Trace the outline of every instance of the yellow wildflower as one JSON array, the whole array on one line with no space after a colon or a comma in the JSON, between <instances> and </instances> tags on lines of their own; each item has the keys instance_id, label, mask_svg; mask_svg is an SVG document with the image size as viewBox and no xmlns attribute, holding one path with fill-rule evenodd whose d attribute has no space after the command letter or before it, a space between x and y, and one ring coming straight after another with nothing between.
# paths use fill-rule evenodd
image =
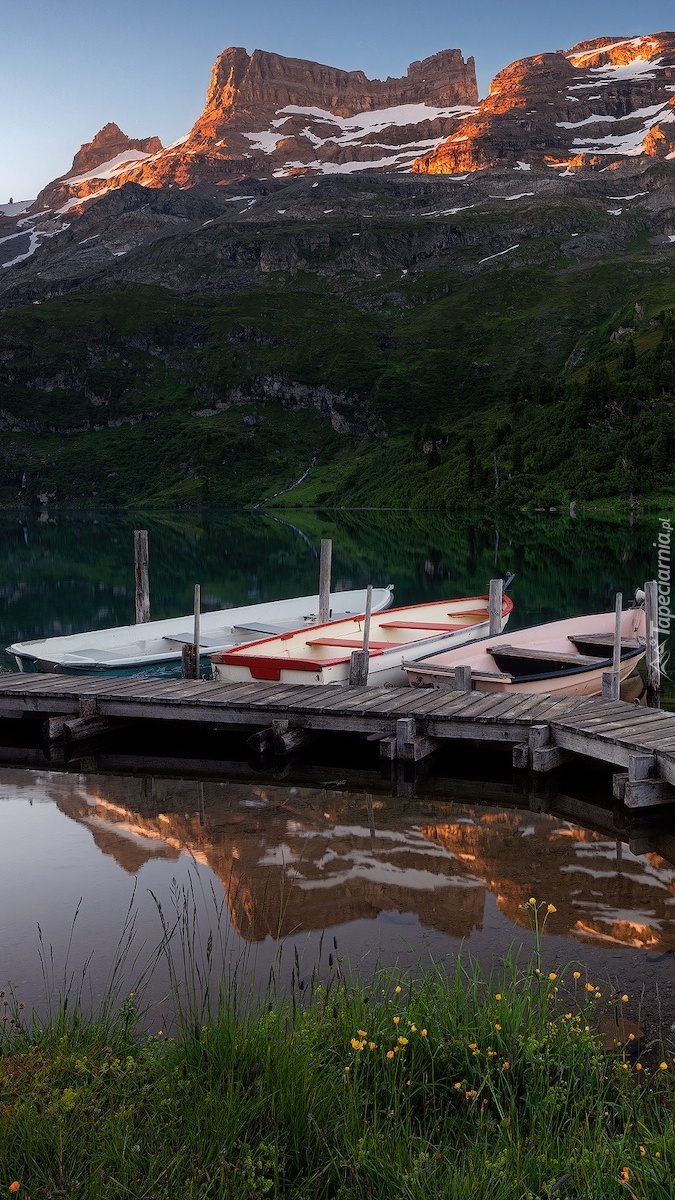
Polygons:
<instances>
[{"instance_id":1,"label":"yellow wildflower","mask_svg":"<svg viewBox=\"0 0 675 1200\"><path fill-rule=\"evenodd\" d=\"M549 981L555 981L557 978L557 974L554 972L550 972L548 976Z\"/></svg>"},{"instance_id":2,"label":"yellow wildflower","mask_svg":"<svg viewBox=\"0 0 675 1200\"><path fill-rule=\"evenodd\" d=\"M496 1022L494 1027L496 1029L494 1030L501 1031L502 1027L501 1024L497 1023Z\"/></svg>"},{"instance_id":3,"label":"yellow wildflower","mask_svg":"<svg viewBox=\"0 0 675 1200\"><path fill-rule=\"evenodd\" d=\"M352 1048L357 1051L363 1051L365 1044L365 1042L356 1038L351 1038L351 1044Z\"/></svg>"},{"instance_id":4,"label":"yellow wildflower","mask_svg":"<svg viewBox=\"0 0 675 1200\"><path fill-rule=\"evenodd\" d=\"M502 999L502 994L500 993L496 993L495 996L495 1000L497 1001L501 1001Z\"/></svg>"},{"instance_id":5,"label":"yellow wildflower","mask_svg":"<svg viewBox=\"0 0 675 1200\"><path fill-rule=\"evenodd\" d=\"M408 1040L407 1038L403 1036L399 1036L398 1040L398 1044L404 1046L408 1044Z\"/></svg>"},{"instance_id":6,"label":"yellow wildflower","mask_svg":"<svg viewBox=\"0 0 675 1200\"><path fill-rule=\"evenodd\" d=\"M473 1043L469 1044L469 1049L474 1050L477 1048L477 1043Z\"/></svg>"},{"instance_id":7,"label":"yellow wildflower","mask_svg":"<svg viewBox=\"0 0 675 1200\"><path fill-rule=\"evenodd\" d=\"M530 897L528 901L529 905L535 905L536 903L536 898L534 897Z\"/></svg>"},{"instance_id":8,"label":"yellow wildflower","mask_svg":"<svg viewBox=\"0 0 675 1200\"><path fill-rule=\"evenodd\" d=\"M602 993L600 991L596 991L595 993L595 997L596 999L600 999L602 997Z\"/></svg>"},{"instance_id":9,"label":"yellow wildflower","mask_svg":"<svg viewBox=\"0 0 675 1200\"><path fill-rule=\"evenodd\" d=\"M503 1068L506 1069L510 1069L510 1063L507 1061L506 1060L503 1064Z\"/></svg>"},{"instance_id":10,"label":"yellow wildflower","mask_svg":"<svg viewBox=\"0 0 675 1200\"><path fill-rule=\"evenodd\" d=\"M400 1023L400 1017L398 1016L394 1016L393 1018L393 1022L396 1026Z\"/></svg>"},{"instance_id":11,"label":"yellow wildflower","mask_svg":"<svg viewBox=\"0 0 675 1200\"><path fill-rule=\"evenodd\" d=\"M389 1050L386 1055L387 1059L393 1059L394 1055L394 1051L393 1050Z\"/></svg>"},{"instance_id":12,"label":"yellow wildflower","mask_svg":"<svg viewBox=\"0 0 675 1200\"><path fill-rule=\"evenodd\" d=\"M411 1081L409 1078L406 1082L406 1086L409 1087L410 1087L411 1083Z\"/></svg>"},{"instance_id":13,"label":"yellow wildflower","mask_svg":"<svg viewBox=\"0 0 675 1200\"><path fill-rule=\"evenodd\" d=\"M468 1090L465 1094L467 1099L474 1098L477 1094L478 1093L474 1090Z\"/></svg>"},{"instance_id":14,"label":"yellow wildflower","mask_svg":"<svg viewBox=\"0 0 675 1200\"><path fill-rule=\"evenodd\" d=\"M595 986L588 982L583 986L585 986L585 990L590 993L591 992L595 991Z\"/></svg>"},{"instance_id":15,"label":"yellow wildflower","mask_svg":"<svg viewBox=\"0 0 675 1200\"><path fill-rule=\"evenodd\" d=\"M426 1029L422 1029L420 1032L420 1036L424 1038L428 1037L427 1036L427 1031Z\"/></svg>"},{"instance_id":16,"label":"yellow wildflower","mask_svg":"<svg viewBox=\"0 0 675 1200\"><path fill-rule=\"evenodd\" d=\"M457 1082L456 1084L455 1082L454 1089L457 1090L461 1090L462 1088L462 1084L461 1082Z\"/></svg>"},{"instance_id":17,"label":"yellow wildflower","mask_svg":"<svg viewBox=\"0 0 675 1200\"><path fill-rule=\"evenodd\" d=\"M641 1156L645 1156L647 1152L645 1147L642 1145L640 1145L639 1149Z\"/></svg>"},{"instance_id":18,"label":"yellow wildflower","mask_svg":"<svg viewBox=\"0 0 675 1200\"><path fill-rule=\"evenodd\" d=\"M373 1040L368 1043L368 1048L373 1052L376 1048L376 1044Z\"/></svg>"},{"instance_id":19,"label":"yellow wildflower","mask_svg":"<svg viewBox=\"0 0 675 1200\"><path fill-rule=\"evenodd\" d=\"M661 1153L658 1151L655 1152L655 1157L658 1158L660 1158L661 1157Z\"/></svg>"},{"instance_id":20,"label":"yellow wildflower","mask_svg":"<svg viewBox=\"0 0 675 1200\"><path fill-rule=\"evenodd\" d=\"M491 1049L488 1049L487 1053L488 1057L494 1057L496 1053L496 1052Z\"/></svg>"},{"instance_id":21,"label":"yellow wildflower","mask_svg":"<svg viewBox=\"0 0 675 1200\"><path fill-rule=\"evenodd\" d=\"M417 1031L417 1029L416 1025L412 1024L411 1026L411 1030L413 1033Z\"/></svg>"},{"instance_id":22,"label":"yellow wildflower","mask_svg":"<svg viewBox=\"0 0 675 1200\"><path fill-rule=\"evenodd\" d=\"M344 1071L345 1073L349 1073L350 1069L350 1067L349 1066L345 1066Z\"/></svg>"},{"instance_id":23,"label":"yellow wildflower","mask_svg":"<svg viewBox=\"0 0 675 1200\"><path fill-rule=\"evenodd\" d=\"M549 903L547 907L547 911L549 914L553 914L557 912L557 910L555 906L551 903Z\"/></svg>"},{"instance_id":24,"label":"yellow wildflower","mask_svg":"<svg viewBox=\"0 0 675 1200\"><path fill-rule=\"evenodd\" d=\"M399 985L397 985L394 990L396 994L400 994L402 990L401 986Z\"/></svg>"},{"instance_id":25,"label":"yellow wildflower","mask_svg":"<svg viewBox=\"0 0 675 1200\"><path fill-rule=\"evenodd\" d=\"M20 1190L20 1185L19 1181L13 1181L9 1186L9 1193L15 1193Z\"/></svg>"},{"instance_id":26,"label":"yellow wildflower","mask_svg":"<svg viewBox=\"0 0 675 1200\"><path fill-rule=\"evenodd\" d=\"M578 971L574 971L573 973L573 977L575 980L579 980L582 974Z\"/></svg>"},{"instance_id":27,"label":"yellow wildflower","mask_svg":"<svg viewBox=\"0 0 675 1200\"><path fill-rule=\"evenodd\" d=\"M668 1069L668 1065L665 1061L660 1063L660 1069L664 1071Z\"/></svg>"},{"instance_id":28,"label":"yellow wildflower","mask_svg":"<svg viewBox=\"0 0 675 1200\"><path fill-rule=\"evenodd\" d=\"M641 1071L643 1068L641 1062L636 1062L635 1067L636 1071Z\"/></svg>"},{"instance_id":29,"label":"yellow wildflower","mask_svg":"<svg viewBox=\"0 0 675 1200\"><path fill-rule=\"evenodd\" d=\"M366 1038L367 1036L367 1032L363 1030L357 1030L357 1035L358 1033L359 1038Z\"/></svg>"},{"instance_id":30,"label":"yellow wildflower","mask_svg":"<svg viewBox=\"0 0 675 1200\"><path fill-rule=\"evenodd\" d=\"M628 1002L629 998L627 994L623 994L621 998L622 1002L624 1003Z\"/></svg>"},{"instance_id":31,"label":"yellow wildflower","mask_svg":"<svg viewBox=\"0 0 675 1200\"><path fill-rule=\"evenodd\" d=\"M620 1180L627 1183L630 1178L630 1171L628 1167L624 1166L621 1170L620 1175Z\"/></svg>"}]
</instances>

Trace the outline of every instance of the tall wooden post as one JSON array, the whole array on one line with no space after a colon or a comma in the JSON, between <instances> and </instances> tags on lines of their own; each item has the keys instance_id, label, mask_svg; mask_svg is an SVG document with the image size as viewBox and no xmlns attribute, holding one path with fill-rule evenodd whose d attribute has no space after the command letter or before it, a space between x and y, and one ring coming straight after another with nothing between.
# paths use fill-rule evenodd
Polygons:
<instances>
[{"instance_id":1,"label":"tall wooden post","mask_svg":"<svg viewBox=\"0 0 675 1200\"><path fill-rule=\"evenodd\" d=\"M135 530L134 535L135 587L135 618L137 624L150 622L149 566L148 545L148 532L144 530Z\"/></svg>"},{"instance_id":2,"label":"tall wooden post","mask_svg":"<svg viewBox=\"0 0 675 1200\"><path fill-rule=\"evenodd\" d=\"M199 583L194 586L194 633L193 640L196 647L199 648L200 642L201 605L201 589Z\"/></svg>"},{"instance_id":3,"label":"tall wooden post","mask_svg":"<svg viewBox=\"0 0 675 1200\"><path fill-rule=\"evenodd\" d=\"M326 623L330 617L330 599L332 556L332 539L322 539L321 544L319 591L319 623Z\"/></svg>"},{"instance_id":4,"label":"tall wooden post","mask_svg":"<svg viewBox=\"0 0 675 1200\"><path fill-rule=\"evenodd\" d=\"M501 578L490 580L489 591L489 637L497 636L501 632L503 601L503 580Z\"/></svg>"},{"instance_id":5,"label":"tall wooden post","mask_svg":"<svg viewBox=\"0 0 675 1200\"><path fill-rule=\"evenodd\" d=\"M658 591L656 579L645 583L646 632L647 646L646 658L647 690L646 702L649 707L660 708L660 667L659 644L658 609Z\"/></svg>"}]
</instances>

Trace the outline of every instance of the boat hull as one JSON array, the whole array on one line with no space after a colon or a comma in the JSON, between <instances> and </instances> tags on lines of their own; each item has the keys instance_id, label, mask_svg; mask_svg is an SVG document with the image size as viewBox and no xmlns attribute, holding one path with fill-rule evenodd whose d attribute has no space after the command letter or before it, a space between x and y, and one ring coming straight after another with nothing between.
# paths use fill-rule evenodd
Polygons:
<instances>
[{"instance_id":1,"label":"boat hull","mask_svg":"<svg viewBox=\"0 0 675 1200\"><path fill-rule=\"evenodd\" d=\"M125 626L12 644L7 649L21 671L121 677L180 677L183 645L192 642L194 631L194 617L190 615L137 625ZM319 597L312 595L204 613L200 616L201 638L200 671L206 675L211 671L211 663L207 652L226 647L230 648L249 641L257 626L290 629L317 624ZM363 590L333 593L330 599L333 620L343 619L345 615L363 613L367 593ZM373 591L373 611L380 612L391 606L394 588L390 585Z\"/></svg>"},{"instance_id":2,"label":"boat hull","mask_svg":"<svg viewBox=\"0 0 675 1200\"><path fill-rule=\"evenodd\" d=\"M517 631L509 635L507 647L501 637L493 637L463 652L445 651L406 662L404 669L411 686L453 687L455 668L466 665L472 669L471 688L484 693L521 693L566 696L592 696L601 694L604 674L612 669L611 643L615 614L607 613L567 619ZM622 637L624 645L619 668L620 684L625 681L646 653L644 609L629 609L622 614ZM559 662L568 660L565 666L556 666L556 657ZM587 654L594 649L603 653ZM509 664L517 673L509 673Z\"/></svg>"},{"instance_id":3,"label":"boat hull","mask_svg":"<svg viewBox=\"0 0 675 1200\"><path fill-rule=\"evenodd\" d=\"M362 648L363 622L361 618L335 624L333 633L325 626L309 632L303 630L291 635L252 642L212 656L214 678L222 682L240 682L265 681L291 685L326 685L348 683L350 676L352 651ZM448 647L457 647L487 636L489 629L487 597L473 597L462 600L447 600L412 606L374 615L371 624L367 686L405 686L408 681L402 663L418 655L427 655ZM503 597L501 629L505 627L513 606L509 597Z\"/></svg>"}]
</instances>

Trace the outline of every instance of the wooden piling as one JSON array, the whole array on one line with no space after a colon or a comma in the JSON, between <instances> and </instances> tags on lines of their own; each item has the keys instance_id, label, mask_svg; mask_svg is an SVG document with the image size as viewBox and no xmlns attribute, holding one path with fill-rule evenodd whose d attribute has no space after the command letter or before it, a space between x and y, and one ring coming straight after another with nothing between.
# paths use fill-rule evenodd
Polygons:
<instances>
[{"instance_id":1,"label":"wooden piling","mask_svg":"<svg viewBox=\"0 0 675 1200\"><path fill-rule=\"evenodd\" d=\"M369 668L369 645L372 603L372 585L368 585L366 599L366 604L363 628L362 649L351 653L349 682L350 686L363 686L367 684Z\"/></svg>"},{"instance_id":2,"label":"wooden piling","mask_svg":"<svg viewBox=\"0 0 675 1200\"><path fill-rule=\"evenodd\" d=\"M623 600L622 593L618 592L615 599L615 622L613 644L613 660L612 671L603 673L602 682L602 698L606 700L620 700L620 679L622 606Z\"/></svg>"},{"instance_id":3,"label":"wooden piling","mask_svg":"<svg viewBox=\"0 0 675 1200\"><path fill-rule=\"evenodd\" d=\"M193 644L188 643L182 647L182 679L193 679L198 678L199 670L199 657L197 647Z\"/></svg>"},{"instance_id":4,"label":"wooden piling","mask_svg":"<svg viewBox=\"0 0 675 1200\"><path fill-rule=\"evenodd\" d=\"M148 545L148 532L144 530L135 530L134 535L135 587L135 619L137 624L150 622L149 562Z\"/></svg>"},{"instance_id":5,"label":"wooden piling","mask_svg":"<svg viewBox=\"0 0 675 1200\"><path fill-rule=\"evenodd\" d=\"M660 708L660 668L659 645L658 608L658 591L656 579L645 583L646 632L647 644L646 660L647 688L646 702L648 707L655 708Z\"/></svg>"},{"instance_id":6,"label":"wooden piling","mask_svg":"<svg viewBox=\"0 0 675 1200\"><path fill-rule=\"evenodd\" d=\"M330 618L330 600L332 557L332 539L322 539L321 546L319 590L319 623L326 623Z\"/></svg>"},{"instance_id":7,"label":"wooden piling","mask_svg":"<svg viewBox=\"0 0 675 1200\"><path fill-rule=\"evenodd\" d=\"M503 580L500 578L490 580L489 591L489 637L497 636L501 631L502 621L503 597Z\"/></svg>"},{"instance_id":8,"label":"wooden piling","mask_svg":"<svg viewBox=\"0 0 675 1200\"><path fill-rule=\"evenodd\" d=\"M201 612L201 587L197 583L194 588L194 635L193 639L196 650L197 670L196 677L199 678L199 658L200 636Z\"/></svg>"}]
</instances>

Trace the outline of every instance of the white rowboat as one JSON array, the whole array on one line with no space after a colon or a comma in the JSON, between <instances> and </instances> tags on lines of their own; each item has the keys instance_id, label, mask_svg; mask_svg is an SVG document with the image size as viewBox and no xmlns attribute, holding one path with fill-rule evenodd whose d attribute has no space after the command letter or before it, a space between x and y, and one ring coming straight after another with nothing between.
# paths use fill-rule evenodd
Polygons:
<instances>
[{"instance_id":1,"label":"white rowboat","mask_svg":"<svg viewBox=\"0 0 675 1200\"><path fill-rule=\"evenodd\" d=\"M189 615L144 623L16 643L7 647L7 653L14 656L20 670L86 674L102 672L118 675L179 675L181 668L182 647L194 639L194 616ZM258 635L282 634L303 626L317 627L320 596L311 595L203 613L200 619L200 656L237 645ZM365 611L366 589L331 593L330 599L331 623ZM393 601L393 584L383 588L373 588L372 603L374 611L386 610ZM211 665L204 659L205 670Z\"/></svg>"},{"instance_id":2,"label":"white rowboat","mask_svg":"<svg viewBox=\"0 0 675 1200\"><path fill-rule=\"evenodd\" d=\"M360 615L349 619L247 643L231 649L210 654L215 677L227 682L259 680L277 681L288 684L326 684L347 682L349 678L352 651L363 648L364 616ZM407 681L402 666L403 660L487 636L489 629L488 597L483 596L460 599L449 599L373 613L370 626L368 683L375 686L390 683L404 685ZM505 595L502 602L502 630L513 608L513 601Z\"/></svg>"}]
</instances>

